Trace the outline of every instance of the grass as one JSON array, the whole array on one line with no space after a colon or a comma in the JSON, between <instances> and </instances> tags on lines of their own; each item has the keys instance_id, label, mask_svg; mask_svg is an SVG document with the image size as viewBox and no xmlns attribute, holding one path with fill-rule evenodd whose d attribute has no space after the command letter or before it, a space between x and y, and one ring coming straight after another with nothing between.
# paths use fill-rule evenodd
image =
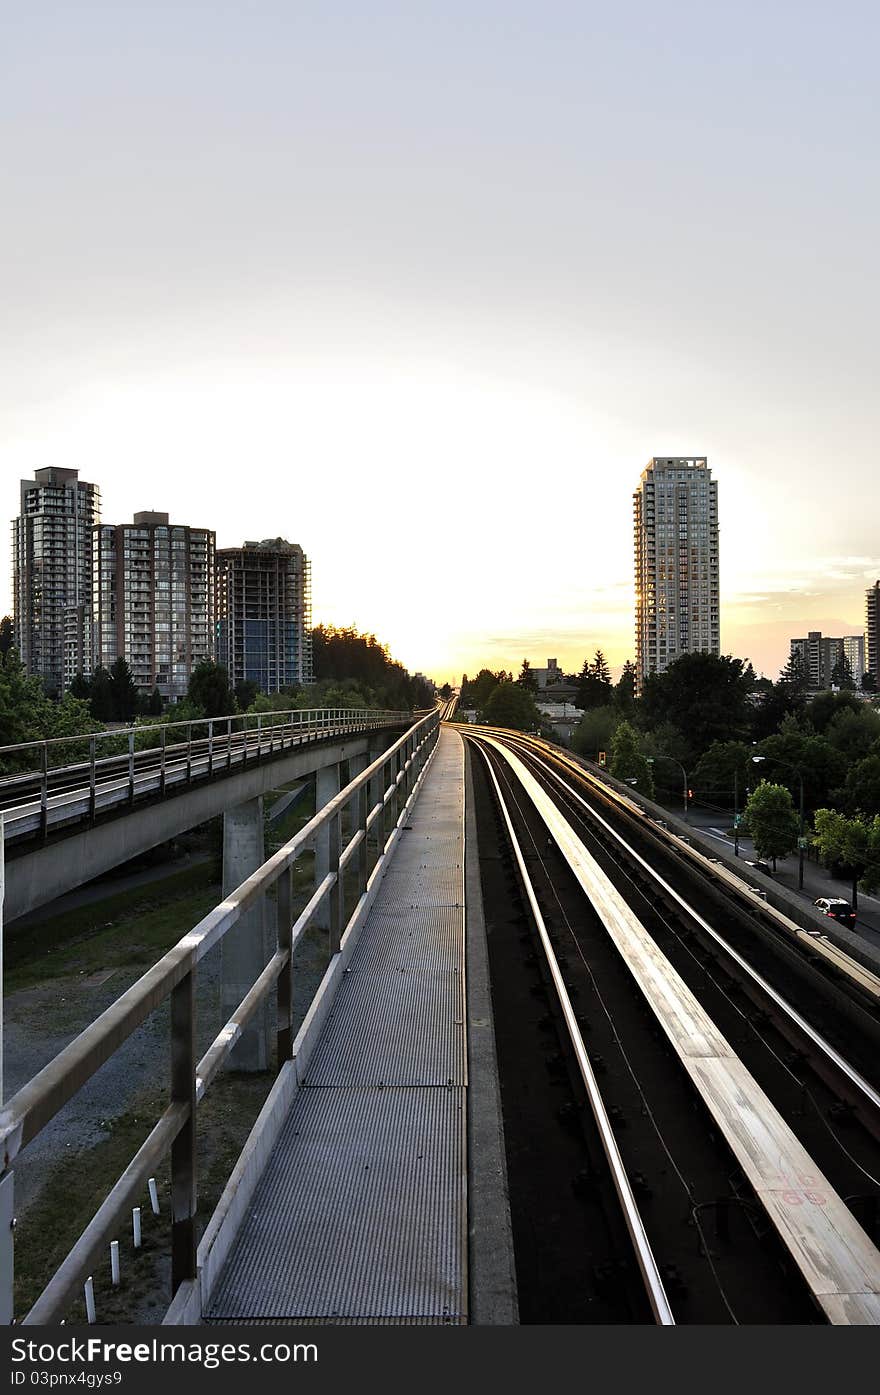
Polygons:
<instances>
[{"instance_id":1,"label":"grass","mask_svg":"<svg viewBox=\"0 0 880 1395\"><path fill-rule=\"evenodd\" d=\"M158 1092L141 1095L128 1111L110 1124L107 1136L92 1147L65 1155L48 1176L45 1187L15 1228L15 1313L19 1319L25 1315L103 1200L113 1182L120 1176L164 1108L167 1097ZM170 1173L167 1159L156 1174L161 1214L152 1214L146 1186L140 1200L142 1224L142 1247L136 1251L133 1246L130 1213L120 1221L119 1232L122 1283L117 1290L111 1286L109 1251L92 1266L99 1323L160 1323L170 1299ZM199 1108L197 1130L200 1234L214 1209L273 1080L271 1072L252 1075L230 1073L219 1076ZM78 1323L86 1321L81 1289L70 1304L68 1319Z\"/></svg>"},{"instance_id":2,"label":"grass","mask_svg":"<svg viewBox=\"0 0 880 1395\"><path fill-rule=\"evenodd\" d=\"M7 995L21 989L36 987L51 978L93 973L103 969L152 964L217 903L219 890L215 866L206 862L140 887L73 910L9 933L4 948L4 982Z\"/></svg>"}]
</instances>

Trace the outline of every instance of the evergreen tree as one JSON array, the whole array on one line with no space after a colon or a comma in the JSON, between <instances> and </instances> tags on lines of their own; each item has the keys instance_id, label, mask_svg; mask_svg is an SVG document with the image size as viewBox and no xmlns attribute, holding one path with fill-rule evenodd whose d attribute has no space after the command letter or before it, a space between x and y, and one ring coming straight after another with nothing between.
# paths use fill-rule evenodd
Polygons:
<instances>
[{"instance_id":1,"label":"evergreen tree","mask_svg":"<svg viewBox=\"0 0 880 1395\"><path fill-rule=\"evenodd\" d=\"M109 672L110 694L113 719L119 721L130 721L136 714L138 703L138 692L129 666L124 657L120 656L114 662Z\"/></svg>"},{"instance_id":2,"label":"evergreen tree","mask_svg":"<svg viewBox=\"0 0 880 1395\"><path fill-rule=\"evenodd\" d=\"M210 718L229 715L236 711L235 697L229 685L227 671L224 667L208 659L204 659L195 666L190 677L187 693L187 698L192 704L200 709L204 716Z\"/></svg>"},{"instance_id":3,"label":"evergreen tree","mask_svg":"<svg viewBox=\"0 0 880 1395\"><path fill-rule=\"evenodd\" d=\"M833 686L847 690L855 690L855 684L850 663L846 655L842 654L834 665L831 675L831 682Z\"/></svg>"},{"instance_id":4,"label":"evergreen tree","mask_svg":"<svg viewBox=\"0 0 880 1395\"><path fill-rule=\"evenodd\" d=\"M790 701L803 702L809 689L809 678L803 653L799 650L792 650L788 662L781 671L779 677L779 684L785 689Z\"/></svg>"},{"instance_id":5,"label":"evergreen tree","mask_svg":"<svg viewBox=\"0 0 880 1395\"><path fill-rule=\"evenodd\" d=\"M71 682L68 690L71 695L78 699L89 700L91 696L91 685L90 680L86 679L82 671L79 671Z\"/></svg>"},{"instance_id":6,"label":"evergreen tree","mask_svg":"<svg viewBox=\"0 0 880 1395\"><path fill-rule=\"evenodd\" d=\"M524 658L522 662L521 670L518 679L516 680L519 685L528 691L533 693L537 691L537 682L528 659Z\"/></svg>"},{"instance_id":7,"label":"evergreen tree","mask_svg":"<svg viewBox=\"0 0 880 1395\"><path fill-rule=\"evenodd\" d=\"M635 708L636 665L628 659L624 664L622 673L614 691L615 704L620 712L626 716L631 715Z\"/></svg>"},{"instance_id":8,"label":"evergreen tree","mask_svg":"<svg viewBox=\"0 0 880 1395\"><path fill-rule=\"evenodd\" d=\"M7 615L0 619L0 659L5 659L6 656L13 647L14 641L14 627L12 617Z\"/></svg>"},{"instance_id":9,"label":"evergreen tree","mask_svg":"<svg viewBox=\"0 0 880 1395\"><path fill-rule=\"evenodd\" d=\"M90 688L90 705L92 717L97 721L102 723L114 720L113 691L109 672L104 667L100 665L93 671Z\"/></svg>"},{"instance_id":10,"label":"evergreen tree","mask_svg":"<svg viewBox=\"0 0 880 1395\"><path fill-rule=\"evenodd\" d=\"M591 671L595 679L610 689L611 685L611 675L604 655L602 649L596 649Z\"/></svg>"}]
</instances>

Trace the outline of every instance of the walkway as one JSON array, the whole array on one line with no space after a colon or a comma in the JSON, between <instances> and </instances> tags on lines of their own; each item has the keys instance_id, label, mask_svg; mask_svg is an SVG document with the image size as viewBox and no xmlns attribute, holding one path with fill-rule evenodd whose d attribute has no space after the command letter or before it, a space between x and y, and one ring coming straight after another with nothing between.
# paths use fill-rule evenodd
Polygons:
<instances>
[{"instance_id":1,"label":"walkway","mask_svg":"<svg viewBox=\"0 0 880 1395\"><path fill-rule=\"evenodd\" d=\"M204 1321L225 1323L304 1322L375 1324L458 1324L467 1322L466 1057L464 958L464 763L461 737L445 727L421 794L368 917L306 1073L218 1281Z\"/></svg>"}]
</instances>

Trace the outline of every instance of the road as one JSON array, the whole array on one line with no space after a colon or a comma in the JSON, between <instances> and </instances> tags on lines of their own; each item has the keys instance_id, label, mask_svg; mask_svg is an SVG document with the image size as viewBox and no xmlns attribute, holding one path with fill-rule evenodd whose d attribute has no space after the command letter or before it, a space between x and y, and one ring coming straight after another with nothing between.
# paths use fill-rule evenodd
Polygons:
<instances>
[{"instance_id":1,"label":"road","mask_svg":"<svg viewBox=\"0 0 880 1395\"><path fill-rule=\"evenodd\" d=\"M851 882L833 878L826 869L806 859L804 866L804 891L798 892L798 858L796 854L778 860L773 880L811 904L818 898L824 896L838 896L851 901ZM703 833L733 849L733 839L728 832L732 819L730 815L692 806L689 815L689 822ZM880 948L880 898L859 891L856 930L876 947ZM741 835L739 843L740 858L755 861L757 856L750 838ZM669 805L670 811L680 815L680 807Z\"/></svg>"}]
</instances>

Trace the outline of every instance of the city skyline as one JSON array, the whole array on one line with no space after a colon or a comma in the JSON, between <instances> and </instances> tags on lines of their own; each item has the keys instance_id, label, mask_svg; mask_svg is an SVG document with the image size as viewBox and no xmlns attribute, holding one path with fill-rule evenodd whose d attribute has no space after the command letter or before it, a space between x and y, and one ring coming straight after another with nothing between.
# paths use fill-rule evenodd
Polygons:
<instances>
[{"instance_id":1,"label":"city skyline","mask_svg":"<svg viewBox=\"0 0 880 1395\"><path fill-rule=\"evenodd\" d=\"M390 4L311 15L264 3L257 19L161 4L135 15L89 3L48 17L39 2L18 16L5 53L4 92L19 133L7 161L11 218L0 231L5 272L0 455L7 520L16 516L18 480L47 465L76 469L102 486L106 522L157 509L216 529L218 548L277 533L301 540L314 564L314 619L373 630L408 668L453 681L483 663L508 668L554 655L570 670L599 644L615 668L634 655L630 498L639 471L652 455L707 453L722 489L720 646L775 678L794 634L860 631L866 590L879 576L874 360L877 112L871 100L878 14L865 5L845 5L846 21L818 6L741 7L736 25L693 5L651 6L428 6L411 15ZM379 508L398 502L412 522L383 553L370 530Z\"/></svg>"}]
</instances>

